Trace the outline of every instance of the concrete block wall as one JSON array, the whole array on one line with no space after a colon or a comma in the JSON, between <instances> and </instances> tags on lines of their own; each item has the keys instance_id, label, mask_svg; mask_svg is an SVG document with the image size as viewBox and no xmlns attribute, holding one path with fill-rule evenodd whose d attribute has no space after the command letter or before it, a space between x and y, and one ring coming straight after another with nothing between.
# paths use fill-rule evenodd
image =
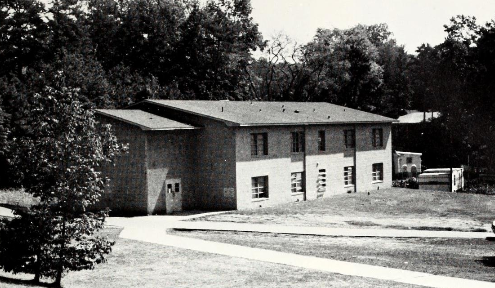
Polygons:
<instances>
[{"instance_id":1,"label":"concrete block wall","mask_svg":"<svg viewBox=\"0 0 495 288\"><path fill-rule=\"evenodd\" d=\"M147 167L147 195L148 201L147 214L163 214L172 212L167 209L166 200L167 193L166 186L166 180L175 179L180 179L182 191L180 197L176 200L181 202L182 209L192 209L194 202L194 197L193 193L195 177L191 154L195 153L195 147L193 139L195 131L183 130L176 131L147 131L146 159Z\"/></svg>"},{"instance_id":2,"label":"concrete block wall","mask_svg":"<svg viewBox=\"0 0 495 288\"><path fill-rule=\"evenodd\" d=\"M356 175L361 175L361 177L356 177L357 192L373 191L378 189L390 188L392 184L392 144L391 129L390 125L361 125L356 127L356 145L357 149L356 164ZM372 128L383 128L383 147L372 147ZM372 165L376 163L383 163L383 181L375 182L372 181Z\"/></svg>"},{"instance_id":3,"label":"concrete block wall","mask_svg":"<svg viewBox=\"0 0 495 288\"><path fill-rule=\"evenodd\" d=\"M237 205L238 209L253 208L304 200L304 196L291 194L291 172L305 172L305 198L309 200L332 195L356 191L361 192L383 188L391 187L392 182L391 143L390 125L374 125L362 124L360 125L315 125L307 127L294 126L290 127L254 127L238 128L236 135L236 159ZM268 133L268 156L251 156L250 150L251 133L264 133ZM268 176L269 186L269 198L260 200L251 198L251 177ZM305 131L305 153L291 153L291 132ZM356 154L354 148L346 148L344 142L344 133L345 129L356 129ZM356 177L355 185L344 186L344 170L345 166L354 166ZM373 163L383 163L384 181L372 182L372 167ZM372 128L383 128L383 147L372 147L372 132ZM325 169L326 177L326 191L322 193L317 193L318 175L320 169ZM318 151L318 133L321 129L325 131L325 151Z\"/></svg>"},{"instance_id":4,"label":"concrete block wall","mask_svg":"<svg viewBox=\"0 0 495 288\"><path fill-rule=\"evenodd\" d=\"M102 196L101 206L109 207L114 213L141 214L147 214L147 197L146 192L147 188L146 158L145 154L146 140L146 136L142 130L135 126L103 116L96 114L97 120L103 124L111 124L114 132L119 142L129 144L129 152L117 158L115 163L103 167L103 175L110 177L110 182Z\"/></svg>"},{"instance_id":5,"label":"concrete block wall","mask_svg":"<svg viewBox=\"0 0 495 288\"><path fill-rule=\"evenodd\" d=\"M228 127L222 122L202 118L198 120L203 128L197 131L195 142L195 148L196 153L192 155L195 169L195 206L199 209L219 209L224 210L237 209L236 193L235 144L235 133L233 129Z\"/></svg>"}]
</instances>

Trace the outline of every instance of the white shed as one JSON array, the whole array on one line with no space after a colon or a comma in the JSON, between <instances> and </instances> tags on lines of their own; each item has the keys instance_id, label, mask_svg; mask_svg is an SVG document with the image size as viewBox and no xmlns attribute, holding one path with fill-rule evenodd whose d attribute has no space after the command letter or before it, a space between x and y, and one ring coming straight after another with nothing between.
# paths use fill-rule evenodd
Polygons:
<instances>
[{"instance_id":1,"label":"white shed","mask_svg":"<svg viewBox=\"0 0 495 288\"><path fill-rule=\"evenodd\" d=\"M417 175L421 173L421 159L422 153L411 152L395 151L393 154L393 166L394 175L397 177L407 178L408 177L417 177Z\"/></svg>"}]
</instances>

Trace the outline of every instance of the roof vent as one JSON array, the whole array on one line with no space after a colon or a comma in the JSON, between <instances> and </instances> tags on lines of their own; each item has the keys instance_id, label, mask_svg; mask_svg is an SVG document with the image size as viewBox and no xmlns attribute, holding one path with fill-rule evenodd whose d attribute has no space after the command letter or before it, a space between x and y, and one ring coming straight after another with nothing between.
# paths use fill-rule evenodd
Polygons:
<instances>
[{"instance_id":1,"label":"roof vent","mask_svg":"<svg viewBox=\"0 0 495 288\"><path fill-rule=\"evenodd\" d=\"M259 109L259 112L263 111L261 110L263 109Z\"/></svg>"},{"instance_id":2,"label":"roof vent","mask_svg":"<svg viewBox=\"0 0 495 288\"><path fill-rule=\"evenodd\" d=\"M316 112L316 109L314 107L313 112Z\"/></svg>"},{"instance_id":3,"label":"roof vent","mask_svg":"<svg viewBox=\"0 0 495 288\"><path fill-rule=\"evenodd\" d=\"M281 112L285 112L285 108L281 110L283 111Z\"/></svg>"},{"instance_id":4,"label":"roof vent","mask_svg":"<svg viewBox=\"0 0 495 288\"><path fill-rule=\"evenodd\" d=\"M301 111L297 110L294 110L294 113L299 113Z\"/></svg>"},{"instance_id":5,"label":"roof vent","mask_svg":"<svg viewBox=\"0 0 495 288\"><path fill-rule=\"evenodd\" d=\"M221 112L224 112L224 107L222 105L221 110Z\"/></svg>"},{"instance_id":6,"label":"roof vent","mask_svg":"<svg viewBox=\"0 0 495 288\"><path fill-rule=\"evenodd\" d=\"M328 115L327 119L330 119L331 117L332 116Z\"/></svg>"}]
</instances>

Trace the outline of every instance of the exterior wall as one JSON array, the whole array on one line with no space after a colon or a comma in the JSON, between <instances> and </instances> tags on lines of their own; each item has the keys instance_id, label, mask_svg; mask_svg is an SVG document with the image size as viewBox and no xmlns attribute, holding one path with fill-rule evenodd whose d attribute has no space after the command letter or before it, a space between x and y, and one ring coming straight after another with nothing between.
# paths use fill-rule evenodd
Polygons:
<instances>
[{"instance_id":1,"label":"exterior wall","mask_svg":"<svg viewBox=\"0 0 495 288\"><path fill-rule=\"evenodd\" d=\"M359 125L355 126L335 125L314 126L304 127L300 126L260 127L237 128L236 133L236 170L237 194L237 208L242 209L268 206L288 202L314 199L348 192L374 190L380 188L391 187L392 179L391 174L391 129L389 124L379 125ZM268 156L251 156L250 138L251 133L264 133L268 133ZM268 176L269 199L252 199L251 192L251 177ZM291 172L305 172L305 195L291 193ZM291 153L291 132L305 131L305 153ZM344 147L344 130L356 128L356 144L357 150ZM356 180L355 186L344 186L344 170L345 166L355 166ZM383 163L384 175L383 181L372 183L372 167L373 163ZM383 147L372 147L372 128L383 128ZM326 169L326 190L323 194L317 192L319 169ZM318 134L319 130L325 130L326 151L318 151Z\"/></svg>"},{"instance_id":2,"label":"exterior wall","mask_svg":"<svg viewBox=\"0 0 495 288\"><path fill-rule=\"evenodd\" d=\"M97 119L100 123L111 124L115 134L119 142L129 144L129 149L128 153L120 156L116 159L115 165L111 164L103 168L103 175L110 178L110 182L102 198L100 205L108 207L115 213L142 214L146 214L147 210L147 197L146 192L147 188L146 173L145 149L146 145L146 136L142 130L129 124L96 114Z\"/></svg>"},{"instance_id":3,"label":"exterior wall","mask_svg":"<svg viewBox=\"0 0 495 288\"><path fill-rule=\"evenodd\" d=\"M190 209L193 205L194 174L191 154L195 153L193 142L194 132L190 131L150 131L146 133L147 135L146 159L147 165L147 197L148 199L147 214L167 214L184 209ZM176 193L167 193L166 180L180 179L181 190L180 194Z\"/></svg>"},{"instance_id":4,"label":"exterior wall","mask_svg":"<svg viewBox=\"0 0 495 288\"><path fill-rule=\"evenodd\" d=\"M361 125L356 127L356 145L357 149L356 172L357 177L356 182L358 192L362 192L386 188L390 188L392 185L392 148L391 125ZM383 128L383 147L372 147L372 128ZM383 181L373 182L372 179L372 165L376 163L383 163Z\"/></svg>"},{"instance_id":5,"label":"exterior wall","mask_svg":"<svg viewBox=\"0 0 495 288\"><path fill-rule=\"evenodd\" d=\"M204 128L198 131L196 138L195 156L193 160L195 167L195 177L196 179L194 197L196 200L195 207L201 209L237 209L236 202L236 196L235 141L235 134L232 128L227 127L224 123L207 119L202 119L201 123Z\"/></svg>"},{"instance_id":6,"label":"exterior wall","mask_svg":"<svg viewBox=\"0 0 495 288\"><path fill-rule=\"evenodd\" d=\"M421 155L417 154L410 154L404 152L400 154L396 153L393 154L393 164L394 174L396 175L401 173L402 172L402 168L405 164L407 168L407 172L410 173L413 166L416 166L417 170L417 173L421 173ZM412 163L407 163L407 158L409 157L413 158L412 159Z\"/></svg>"},{"instance_id":7,"label":"exterior wall","mask_svg":"<svg viewBox=\"0 0 495 288\"><path fill-rule=\"evenodd\" d=\"M236 183L235 179L236 175L235 162L235 133L233 129L226 126L223 122L213 120L200 116L168 108L145 103L141 103L136 108L168 118L173 120L190 124L202 128L194 132L195 133L191 140L193 144L191 148L191 158L193 169L191 173L195 176L191 183L193 190L190 194L190 200L186 201L187 209L210 209L215 210L220 209L224 210L233 209L237 209L236 202Z\"/></svg>"}]
</instances>

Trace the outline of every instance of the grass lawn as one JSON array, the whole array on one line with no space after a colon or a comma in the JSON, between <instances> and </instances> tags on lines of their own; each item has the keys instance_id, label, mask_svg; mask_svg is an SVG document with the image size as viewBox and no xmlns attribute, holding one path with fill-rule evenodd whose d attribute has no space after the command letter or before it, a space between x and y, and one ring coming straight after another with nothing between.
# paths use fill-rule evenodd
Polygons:
<instances>
[{"instance_id":1,"label":"grass lawn","mask_svg":"<svg viewBox=\"0 0 495 288\"><path fill-rule=\"evenodd\" d=\"M388 287L411 288L420 286L401 284L394 282L347 276L303 269L294 267L206 253L123 239L118 239L106 262L97 266L95 270L74 272L69 273L62 281L63 287L104 287L108 288L127 287L216 287L266 287L271 288L288 287L334 287L338 288L349 287ZM27 280L32 279L32 275L13 275L0 272L0 287L33 287ZM121 229L107 228L105 232L111 236L116 237Z\"/></svg>"},{"instance_id":2,"label":"grass lawn","mask_svg":"<svg viewBox=\"0 0 495 288\"><path fill-rule=\"evenodd\" d=\"M191 237L207 240L298 254L387 267L469 279L495 282L495 242L479 239L474 240L458 239L419 239L329 237L284 235L280 234L206 231L176 231L172 233L180 236Z\"/></svg>"},{"instance_id":3,"label":"grass lawn","mask_svg":"<svg viewBox=\"0 0 495 288\"><path fill-rule=\"evenodd\" d=\"M249 223L257 223L332 227L341 227L364 226L368 228L422 229L431 230L489 231L491 222L495 219L495 197L488 195L443 192L397 188L391 188L371 192L369 196L367 193L357 193L337 195L315 200L285 204L272 207L230 212L196 219L196 221L219 221Z\"/></svg>"}]
</instances>

